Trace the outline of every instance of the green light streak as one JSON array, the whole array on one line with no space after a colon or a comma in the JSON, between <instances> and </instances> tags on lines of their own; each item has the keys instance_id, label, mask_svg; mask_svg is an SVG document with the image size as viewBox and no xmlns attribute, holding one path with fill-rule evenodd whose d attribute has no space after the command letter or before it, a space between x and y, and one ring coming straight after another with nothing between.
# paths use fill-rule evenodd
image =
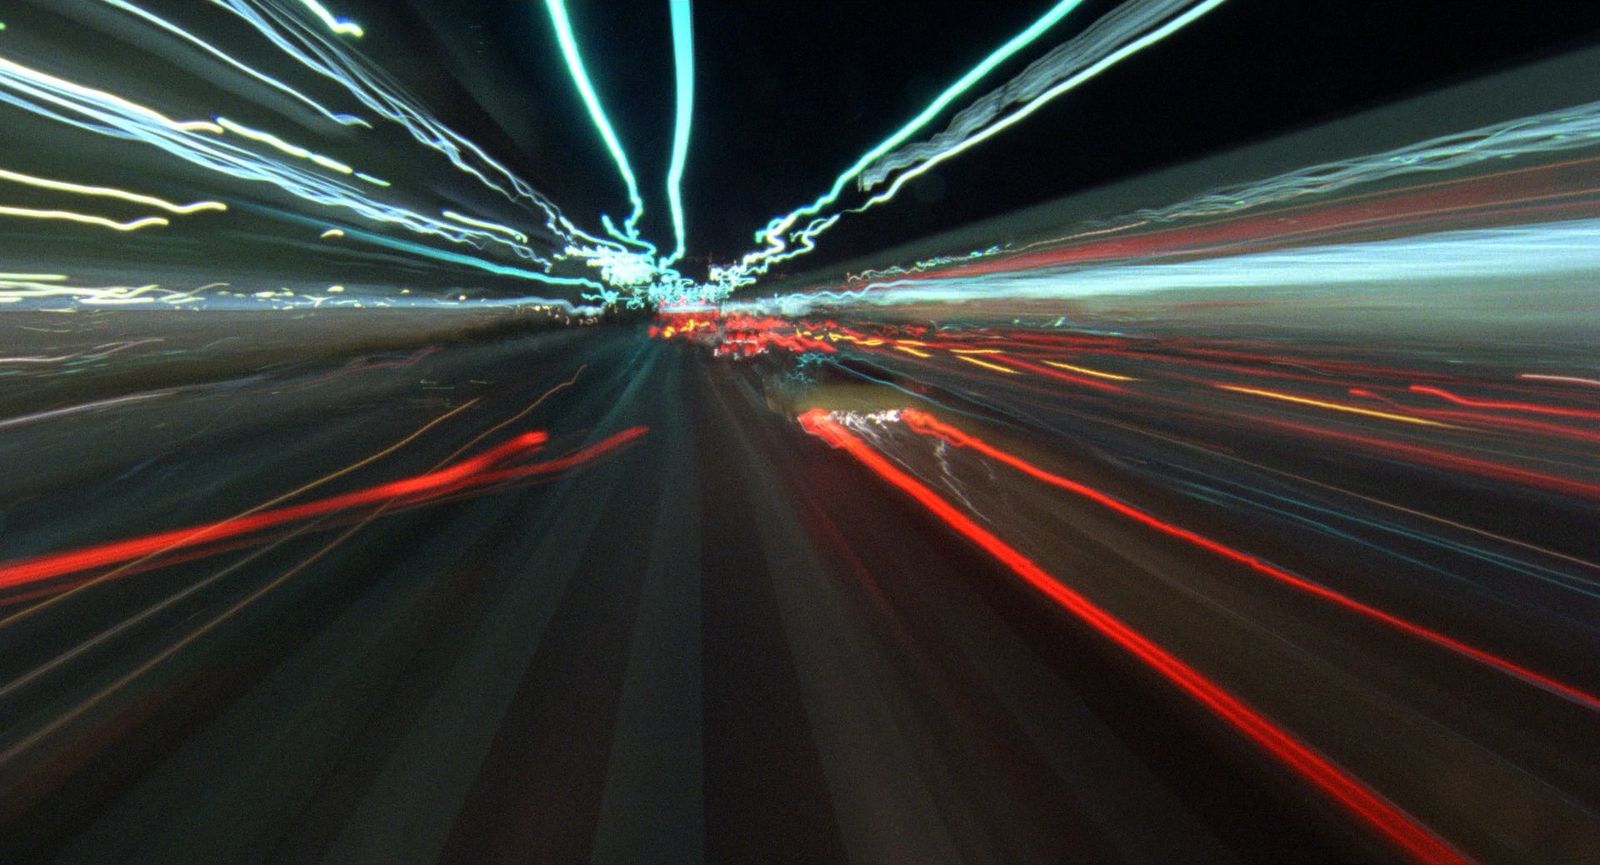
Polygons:
<instances>
[{"instance_id":1,"label":"green light streak","mask_svg":"<svg viewBox=\"0 0 1600 865\"><path fill-rule=\"evenodd\" d=\"M643 214L643 202L639 193L636 178L619 139L604 110L584 64L573 31L564 0L545 0L565 62L593 123L610 153L625 183L632 208L631 213L625 223L626 239L637 240L636 224Z\"/></svg>"},{"instance_id":2,"label":"green light streak","mask_svg":"<svg viewBox=\"0 0 1600 865\"><path fill-rule=\"evenodd\" d=\"M801 218L815 214L837 201L847 184L882 156L901 144L936 117L952 103L996 68L1030 45L1077 7L1083 0L1061 0L1044 15L1004 44L952 84L921 112L892 135L862 156L844 173L838 177L828 192L809 205L774 220L756 236L757 242L766 242L773 234L786 231Z\"/></svg>"},{"instance_id":3,"label":"green light streak","mask_svg":"<svg viewBox=\"0 0 1600 865\"><path fill-rule=\"evenodd\" d=\"M686 243L685 219L681 188L687 158L693 110L694 76L692 9L690 0L670 0L671 19L674 48L677 105L671 161L667 181L667 190L676 241L673 253L662 262L663 267L669 266L685 255Z\"/></svg>"}]
</instances>

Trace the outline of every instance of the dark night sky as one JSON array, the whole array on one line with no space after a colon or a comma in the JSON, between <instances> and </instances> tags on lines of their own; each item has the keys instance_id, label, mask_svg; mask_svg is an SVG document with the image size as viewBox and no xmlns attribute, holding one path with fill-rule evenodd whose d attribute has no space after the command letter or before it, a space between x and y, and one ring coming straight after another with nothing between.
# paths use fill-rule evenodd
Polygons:
<instances>
[{"instance_id":1,"label":"dark night sky","mask_svg":"<svg viewBox=\"0 0 1600 865\"><path fill-rule=\"evenodd\" d=\"M805 267L858 255L1076 191L1276 134L1592 42L1600 36L1600 3L1593 0L1231 0L1194 25L1049 106L1025 124L947 165L893 204L836 226ZM940 89L1049 7L1049 0L922 0L912 2L695 0L698 99L686 187L691 255L726 260L749 249L751 233L772 216L812 199L853 159L926 104ZM412 36L404 57L365 46L425 95L449 94L455 83L426 85L426 76L449 75L474 96L441 107L441 114L505 158L579 221L627 210L622 187L565 73L543 5L535 0L411 0L410 11L371 9ZM664 243L670 236L663 192L674 98L667 0L569 0L580 44L656 218L646 228ZM1089 0L1036 49L996 74L982 93L1117 4L1108 0Z\"/></svg>"}]
</instances>

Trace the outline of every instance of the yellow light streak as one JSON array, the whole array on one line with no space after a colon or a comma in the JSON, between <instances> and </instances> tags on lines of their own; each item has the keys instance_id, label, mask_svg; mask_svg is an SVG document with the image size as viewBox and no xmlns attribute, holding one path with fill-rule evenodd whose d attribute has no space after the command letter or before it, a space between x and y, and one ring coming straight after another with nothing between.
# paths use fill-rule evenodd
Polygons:
<instances>
[{"instance_id":1,"label":"yellow light streak","mask_svg":"<svg viewBox=\"0 0 1600 865\"><path fill-rule=\"evenodd\" d=\"M1019 371L973 357L962 355L957 355L957 359L982 367L1011 375L1020 375Z\"/></svg>"},{"instance_id":2,"label":"yellow light streak","mask_svg":"<svg viewBox=\"0 0 1600 865\"><path fill-rule=\"evenodd\" d=\"M162 217L146 217L123 223L102 217L61 210L39 210L4 206L0 206L0 216L12 216L20 218L69 221L84 224L100 226L123 232L129 232L148 227L170 225L170 221Z\"/></svg>"},{"instance_id":3,"label":"yellow light streak","mask_svg":"<svg viewBox=\"0 0 1600 865\"><path fill-rule=\"evenodd\" d=\"M216 123L227 131L248 139L266 144L289 155L308 160L318 165L343 174L350 175L355 173L353 168L345 164L290 143L271 133L243 126L235 122L222 117L216 117Z\"/></svg>"},{"instance_id":4,"label":"yellow light streak","mask_svg":"<svg viewBox=\"0 0 1600 865\"><path fill-rule=\"evenodd\" d=\"M329 28L334 34L349 35L359 39L364 36L364 29L356 23L347 19L338 18L316 0L301 0L302 4Z\"/></svg>"},{"instance_id":5,"label":"yellow light streak","mask_svg":"<svg viewBox=\"0 0 1600 865\"><path fill-rule=\"evenodd\" d=\"M154 207L176 214L185 215L201 211L224 211L228 208L224 203L216 201L203 201L186 204L178 204L155 197L115 188L71 183L0 169L0 180L56 191L92 196L113 198Z\"/></svg>"},{"instance_id":6,"label":"yellow light streak","mask_svg":"<svg viewBox=\"0 0 1600 865\"><path fill-rule=\"evenodd\" d=\"M1215 385L1224 390L1260 396L1284 401L1411 424L1454 429L1460 429L1453 425L1426 419L1328 402L1271 391L1245 387L1226 385Z\"/></svg>"},{"instance_id":7,"label":"yellow light streak","mask_svg":"<svg viewBox=\"0 0 1600 865\"><path fill-rule=\"evenodd\" d=\"M1055 361L1044 360L1047 365L1087 375L1111 380L1124 381L1138 381L1133 377L1100 371Z\"/></svg>"},{"instance_id":8,"label":"yellow light streak","mask_svg":"<svg viewBox=\"0 0 1600 865\"><path fill-rule=\"evenodd\" d=\"M525 234L507 226L474 218L449 210L443 210L442 215L449 219L468 225L504 234L522 243L526 243L529 239Z\"/></svg>"}]
</instances>

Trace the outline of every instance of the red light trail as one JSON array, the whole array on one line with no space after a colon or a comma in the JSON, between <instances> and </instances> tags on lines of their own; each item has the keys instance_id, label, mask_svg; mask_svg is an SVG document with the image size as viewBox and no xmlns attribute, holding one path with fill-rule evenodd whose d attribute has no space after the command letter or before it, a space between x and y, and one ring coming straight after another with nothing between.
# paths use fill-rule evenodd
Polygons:
<instances>
[{"instance_id":1,"label":"red light trail","mask_svg":"<svg viewBox=\"0 0 1600 865\"><path fill-rule=\"evenodd\" d=\"M894 486L904 491L946 524L982 548L1055 603L1134 655L1327 795L1415 861L1431 863L1470 862L1464 854L1387 799L1171 653L1059 581L1033 561L978 524L923 483L902 471L822 410L813 408L799 418L805 430L847 453Z\"/></svg>"},{"instance_id":2,"label":"red light trail","mask_svg":"<svg viewBox=\"0 0 1600 865\"><path fill-rule=\"evenodd\" d=\"M400 506L423 504L455 493L566 470L637 440L649 431L638 425L618 432L597 443L548 461L488 470L506 460L538 451L548 440L548 434L542 431L525 432L476 456L437 470L306 503L258 512L244 516L18 560L0 566L0 590L151 556L184 550L234 538L292 522L391 501Z\"/></svg>"},{"instance_id":3,"label":"red light trail","mask_svg":"<svg viewBox=\"0 0 1600 865\"><path fill-rule=\"evenodd\" d=\"M917 409L902 409L899 415L910 429L922 435L933 436L958 447L965 447L1053 486L1066 490L1169 536L1177 538L1271 578L1356 613L1442 647L1555 694L1593 711L1600 712L1600 697L1553 679L1416 623L1376 608L1263 561L1249 554L1160 519L1091 487L1045 470Z\"/></svg>"}]
</instances>

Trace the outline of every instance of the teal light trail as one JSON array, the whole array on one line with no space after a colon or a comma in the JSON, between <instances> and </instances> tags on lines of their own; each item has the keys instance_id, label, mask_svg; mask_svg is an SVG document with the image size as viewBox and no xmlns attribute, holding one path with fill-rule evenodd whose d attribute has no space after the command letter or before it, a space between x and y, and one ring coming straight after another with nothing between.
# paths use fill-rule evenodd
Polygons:
<instances>
[{"instance_id":1,"label":"teal light trail","mask_svg":"<svg viewBox=\"0 0 1600 865\"><path fill-rule=\"evenodd\" d=\"M681 187L687 158L693 110L694 86L694 53L691 0L670 0L671 20L674 49L677 103L671 160L667 180L667 191L675 235L674 251L661 264L669 267L686 253L686 229Z\"/></svg>"},{"instance_id":2,"label":"teal light trail","mask_svg":"<svg viewBox=\"0 0 1600 865\"><path fill-rule=\"evenodd\" d=\"M1082 0L1060 0L1044 15L1005 43L951 85L909 122L858 159L847 171L839 176L827 193L812 203L785 216L774 219L757 237L758 242L765 242L775 234L785 232L801 218L816 214L836 201L847 185L878 159L904 142L943 111L997 67L1034 42L1081 4Z\"/></svg>"},{"instance_id":3,"label":"teal light trail","mask_svg":"<svg viewBox=\"0 0 1600 865\"><path fill-rule=\"evenodd\" d=\"M1225 0L1207 0L1152 32L1124 46L1028 102L1020 109L975 133L959 143L936 154L900 174L888 188L850 212L858 213L891 199L910 181L927 172L940 163L956 156L1024 120L1051 101L1092 79L1122 60L1168 37L1220 5Z\"/></svg>"},{"instance_id":4,"label":"teal light trail","mask_svg":"<svg viewBox=\"0 0 1600 865\"><path fill-rule=\"evenodd\" d=\"M612 156L625 183L632 209L624 225L626 237L618 239L637 240L636 224L643 214L644 207L635 176L621 143L605 112L587 71L577 44L564 0L545 0L567 66L591 119Z\"/></svg>"}]
</instances>

